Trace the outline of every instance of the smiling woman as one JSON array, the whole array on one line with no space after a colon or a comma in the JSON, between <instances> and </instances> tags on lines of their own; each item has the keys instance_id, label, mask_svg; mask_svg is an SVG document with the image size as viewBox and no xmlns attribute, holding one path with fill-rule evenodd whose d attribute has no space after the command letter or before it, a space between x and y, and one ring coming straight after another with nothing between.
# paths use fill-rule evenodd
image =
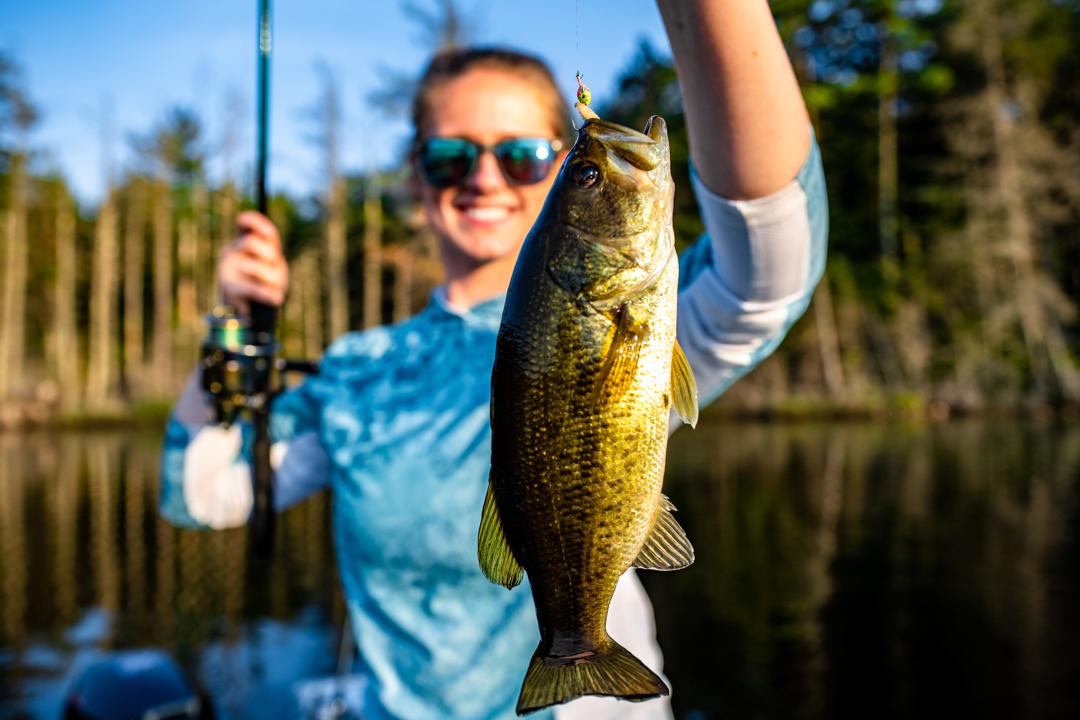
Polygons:
<instances>
[{"instance_id":1,"label":"smiling woman","mask_svg":"<svg viewBox=\"0 0 1080 720\"><path fill-rule=\"evenodd\" d=\"M447 299L453 304L465 308L506 288L522 241L542 207L554 175L551 171L565 155L559 151L546 166L549 172L526 178L533 182L520 182L509 176L493 152L481 152L457 183L445 188L426 181L417 184L426 218L438 238L447 277ZM500 50L475 50L434 59L418 92L413 114L420 144L434 138L460 138L482 146L496 146L517 138L535 138L560 143L566 135L568 112L548 71L538 60Z\"/></svg>"},{"instance_id":2,"label":"smiling woman","mask_svg":"<svg viewBox=\"0 0 1080 720\"><path fill-rule=\"evenodd\" d=\"M415 107L414 183L430 229L440 244L446 280L422 312L400 324L343 335L325 353L319 374L279 397L272 408L278 506L286 507L324 488L333 489L337 561L363 668L368 676L364 717L512 718L519 688L539 639L534 602L525 586L509 591L487 582L477 560L477 530L491 462L492 440L489 418L492 366L508 281L568 148L569 113L548 71L538 59L505 49L456 49L432 60ZM674 13L669 25L679 62L693 69L684 88L701 176L696 188L708 230L680 261L677 333L705 400L711 400L772 350L806 306L823 266L826 210L821 166L797 86L764 1L719 12L706 0L661 4ZM177 524L220 527L244 524L249 514L241 498L250 465L249 442L214 426L196 373L173 413L164 449L162 511ZM264 216L247 212L238 218L239 236L220 258L217 278L226 302L241 305L252 299L279 304L289 278L276 229ZM608 628L624 647L655 672L663 668L649 602L635 573L619 577L610 608ZM536 714L564 718L670 718L672 709L665 698L629 705L610 698L587 698ZM715 48L761 60L741 66L744 77L734 78ZM756 152L725 153L735 135L753 142ZM761 191L748 202L730 201L709 189L716 182L739 197ZM740 181L744 161L765 170L749 184ZM731 83L745 89L720 102L715 97ZM770 88L762 98L752 88Z\"/></svg>"}]
</instances>

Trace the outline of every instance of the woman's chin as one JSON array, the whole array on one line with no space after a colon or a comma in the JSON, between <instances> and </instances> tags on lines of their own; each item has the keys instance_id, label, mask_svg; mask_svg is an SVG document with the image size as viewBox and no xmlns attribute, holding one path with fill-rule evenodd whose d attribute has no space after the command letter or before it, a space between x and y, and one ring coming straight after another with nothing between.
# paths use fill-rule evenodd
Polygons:
<instances>
[{"instance_id":1,"label":"woman's chin","mask_svg":"<svg viewBox=\"0 0 1080 720\"><path fill-rule=\"evenodd\" d=\"M506 258L515 258L520 247L523 237L509 240L505 231L499 232L476 232L464 233L450 242L453 252L463 258L478 264L482 264Z\"/></svg>"}]
</instances>

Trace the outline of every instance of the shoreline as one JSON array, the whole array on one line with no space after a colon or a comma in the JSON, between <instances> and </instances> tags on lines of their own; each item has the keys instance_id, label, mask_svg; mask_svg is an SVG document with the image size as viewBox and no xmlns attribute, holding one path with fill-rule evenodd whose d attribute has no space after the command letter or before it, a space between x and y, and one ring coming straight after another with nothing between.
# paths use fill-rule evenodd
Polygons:
<instances>
[{"instance_id":1,"label":"shoreline","mask_svg":"<svg viewBox=\"0 0 1080 720\"><path fill-rule=\"evenodd\" d=\"M975 405L932 400L906 393L892 396L877 396L855 401L842 401L794 395L777 402L751 402L744 398L720 399L702 412L702 420L718 422L749 421L757 422L778 421L796 423L805 422L858 421L886 422L903 421L933 423L974 419L992 420L1007 419L1028 419L1041 422L1080 422L1080 403L1054 403L1039 401ZM61 411L36 404L6 404L0 407L0 434L61 431L138 430L164 429L172 404L172 400L157 400L91 411Z\"/></svg>"}]
</instances>

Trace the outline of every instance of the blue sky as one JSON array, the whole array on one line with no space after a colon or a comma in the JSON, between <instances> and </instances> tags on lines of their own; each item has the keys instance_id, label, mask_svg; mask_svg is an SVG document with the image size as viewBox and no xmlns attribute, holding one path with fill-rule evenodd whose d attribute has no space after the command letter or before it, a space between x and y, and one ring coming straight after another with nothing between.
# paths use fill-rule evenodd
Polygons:
<instances>
[{"instance_id":1,"label":"blue sky","mask_svg":"<svg viewBox=\"0 0 1080 720\"><path fill-rule=\"evenodd\" d=\"M73 0L0 0L0 47L22 64L26 85L44 116L31 138L34 146L47 152L41 162L59 167L83 202L96 202L103 186L105 155L115 171L123 168L129 156L128 135L149 130L171 105L190 105L202 116L208 140L219 148L231 124L237 148L233 166L238 174L251 166L254 141L256 0L96 0L90 3ZM405 121L384 117L364 100L377 83L381 65L412 72L418 70L429 56L396 1L361 0L273 0L274 28L270 182L272 189L314 193L318 185L321 159L312 139L316 128L309 115L322 89L317 63L325 63L337 80L345 117L342 142L343 164L347 171L392 163L408 133ZM669 47L653 0L550 0L531 4L493 0L465 0L459 3L476 22L478 42L502 43L532 51L547 59L571 98L578 59L575 16L580 15L580 67L598 103L611 95L616 74L630 59L643 36L666 53ZM221 150L212 153L208 171L217 177L225 167ZM230 95L239 111L227 112Z\"/></svg>"}]
</instances>

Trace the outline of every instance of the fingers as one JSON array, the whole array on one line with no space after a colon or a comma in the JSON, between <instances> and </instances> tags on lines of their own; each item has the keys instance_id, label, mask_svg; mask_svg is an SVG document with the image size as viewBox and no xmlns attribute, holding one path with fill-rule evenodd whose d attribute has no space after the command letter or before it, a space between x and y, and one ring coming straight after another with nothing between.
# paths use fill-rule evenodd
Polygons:
<instances>
[{"instance_id":1,"label":"fingers","mask_svg":"<svg viewBox=\"0 0 1080 720\"><path fill-rule=\"evenodd\" d=\"M250 303L254 301L277 307L284 302L288 284L288 268L282 252L280 238L276 228L266 217L256 212L248 211L239 214L236 220L238 236L223 251L218 264L218 277L223 299L226 303L234 306L241 315L250 315Z\"/></svg>"},{"instance_id":2,"label":"fingers","mask_svg":"<svg viewBox=\"0 0 1080 720\"><path fill-rule=\"evenodd\" d=\"M266 216L254 211L243 211L236 217L237 239L247 236L254 236L262 239L267 242L271 243L280 249L280 239L276 227Z\"/></svg>"}]
</instances>

